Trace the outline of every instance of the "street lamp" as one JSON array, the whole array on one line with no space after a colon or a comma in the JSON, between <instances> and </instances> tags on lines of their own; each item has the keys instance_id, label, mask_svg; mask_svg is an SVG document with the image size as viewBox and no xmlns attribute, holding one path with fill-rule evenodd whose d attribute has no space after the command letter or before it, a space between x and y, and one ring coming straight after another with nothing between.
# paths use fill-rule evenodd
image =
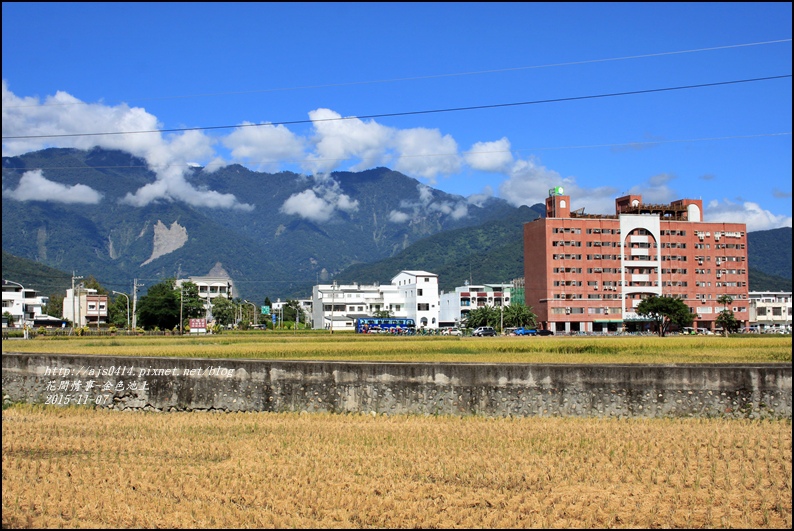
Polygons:
<instances>
[{"instance_id":1,"label":"street lamp","mask_svg":"<svg viewBox=\"0 0 794 531\"><path fill-rule=\"evenodd\" d=\"M184 286L180 285L180 315L179 326L180 336L184 335L183 334L183 304Z\"/></svg>"},{"instance_id":2,"label":"street lamp","mask_svg":"<svg viewBox=\"0 0 794 531\"><path fill-rule=\"evenodd\" d=\"M112 291L112 293L125 296L127 303L127 332L129 332L130 328L130 302L129 297L127 294L120 292L116 291Z\"/></svg>"}]
</instances>

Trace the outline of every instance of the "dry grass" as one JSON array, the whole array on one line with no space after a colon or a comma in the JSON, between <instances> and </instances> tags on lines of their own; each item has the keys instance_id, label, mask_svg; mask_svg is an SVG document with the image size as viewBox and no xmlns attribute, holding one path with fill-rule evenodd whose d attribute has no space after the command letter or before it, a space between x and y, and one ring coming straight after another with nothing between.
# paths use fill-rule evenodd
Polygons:
<instances>
[{"instance_id":1,"label":"dry grass","mask_svg":"<svg viewBox=\"0 0 794 531\"><path fill-rule=\"evenodd\" d=\"M344 334L327 335L313 334L226 334L197 337L147 337L39 338L29 341L3 341L3 351L67 354L225 358L358 361L526 363L760 363L792 361L791 336L718 337L714 336L642 337L515 337L493 338L421 337L392 337Z\"/></svg>"},{"instance_id":2,"label":"dry grass","mask_svg":"<svg viewBox=\"0 0 794 531\"><path fill-rule=\"evenodd\" d=\"M792 437L790 421L534 418L440 417L249 413L236 414L140 413L16 405L2 412L2 527L289 527L312 528L495 527L790 528L792 524Z\"/></svg>"}]
</instances>

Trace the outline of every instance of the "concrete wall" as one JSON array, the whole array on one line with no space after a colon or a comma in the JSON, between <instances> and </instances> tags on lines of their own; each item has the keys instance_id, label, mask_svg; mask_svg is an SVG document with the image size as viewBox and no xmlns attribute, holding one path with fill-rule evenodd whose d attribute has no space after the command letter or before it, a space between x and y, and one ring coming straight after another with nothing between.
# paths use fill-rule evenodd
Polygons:
<instances>
[{"instance_id":1,"label":"concrete wall","mask_svg":"<svg viewBox=\"0 0 794 531\"><path fill-rule=\"evenodd\" d=\"M713 417L792 418L792 364L585 365L541 364L387 363L157 358L4 353L2 357L2 389L5 402L99 405L105 408L168 411L295 411L351 413L511 416L656 417Z\"/></svg>"}]
</instances>

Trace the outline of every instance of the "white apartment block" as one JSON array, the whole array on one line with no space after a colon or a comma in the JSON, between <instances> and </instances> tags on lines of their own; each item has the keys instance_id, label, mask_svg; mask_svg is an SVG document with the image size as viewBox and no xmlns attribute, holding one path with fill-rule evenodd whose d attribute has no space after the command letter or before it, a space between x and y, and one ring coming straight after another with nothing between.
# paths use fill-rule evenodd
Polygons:
<instances>
[{"instance_id":1,"label":"white apartment block","mask_svg":"<svg viewBox=\"0 0 794 531\"><path fill-rule=\"evenodd\" d=\"M206 314L207 320L212 320L212 299L219 297L224 297L230 300L233 300L234 286L232 280L227 277L203 276L192 276L185 279L178 279L175 283L176 288L180 288L184 282L191 282L197 285L199 297L202 299Z\"/></svg>"},{"instance_id":2,"label":"white apartment block","mask_svg":"<svg viewBox=\"0 0 794 531\"><path fill-rule=\"evenodd\" d=\"M441 293L440 300L440 319L441 326L461 326L468 316L469 312L475 309L487 306L497 307L510 306L513 288L513 283L499 284L487 284L471 285L467 283L462 286L456 287L453 292Z\"/></svg>"},{"instance_id":3,"label":"white apartment block","mask_svg":"<svg viewBox=\"0 0 794 531\"><path fill-rule=\"evenodd\" d=\"M378 311L389 311L392 317L415 319L416 327L437 328L439 320L439 296L437 275L423 271L402 271L392 279L391 284L385 285L376 284L366 285L356 283L344 285L326 284L314 286L312 296L312 317L314 329L345 330L354 330L356 318L373 316Z\"/></svg>"},{"instance_id":4,"label":"white apartment block","mask_svg":"<svg viewBox=\"0 0 794 531\"><path fill-rule=\"evenodd\" d=\"M14 328L21 328L25 326L34 326L35 322L40 320L46 316L42 313L42 308L49 301L47 297L39 296L35 290L24 288L21 284L3 279L2 294L2 314L8 313L12 316Z\"/></svg>"},{"instance_id":5,"label":"white apartment block","mask_svg":"<svg viewBox=\"0 0 794 531\"><path fill-rule=\"evenodd\" d=\"M784 329L790 332L792 327L792 292L777 291L773 292L768 291L762 292L757 292L749 291L750 304L749 313L750 316L749 321L751 326L757 326L761 332L769 328Z\"/></svg>"}]
</instances>

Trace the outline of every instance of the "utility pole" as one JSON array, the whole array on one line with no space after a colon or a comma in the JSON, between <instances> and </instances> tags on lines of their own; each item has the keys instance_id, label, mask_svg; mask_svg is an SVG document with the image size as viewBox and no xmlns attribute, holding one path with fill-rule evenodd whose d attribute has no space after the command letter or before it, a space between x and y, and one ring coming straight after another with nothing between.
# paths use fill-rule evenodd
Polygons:
<instances>
[{"instance_id":1,"label":"utility pole","mask_svg":"<svg viewBox=\"0 0 794 531\"><path fill-rule=\"evenodd\" d=\"M71 281L72 289L72 327L70 331L70 336L74 331L76 319L75 296L75 280L84 278L81 276L75 276L74 270Z\"/></svg>"},{"instance_id":2,"label":"utility pole","mask_svg":"<svg viewBox=\"0 0 794 531\"><path fill-rule=\"evenodd\" d=\"M134 279L133 292L133 303L132 326L133 330L137 330L137 315L136 311L137 303L137 296L138 286L137 279ZM145 284L140 284L141 287Z\"/></svg>"},{"instance_id":3,"label":"utility pole","mask_svg":"<svg viewBox=\"0 0 794 531\"><path fill-rule=\"evenodd\" d=\"M336 285L336 281L333 281L332 287L332 291L331 306L332 307L331 314L330 330L330 334L333 334L334 316L335 291Z\"/></svg>"}]
</instances>

